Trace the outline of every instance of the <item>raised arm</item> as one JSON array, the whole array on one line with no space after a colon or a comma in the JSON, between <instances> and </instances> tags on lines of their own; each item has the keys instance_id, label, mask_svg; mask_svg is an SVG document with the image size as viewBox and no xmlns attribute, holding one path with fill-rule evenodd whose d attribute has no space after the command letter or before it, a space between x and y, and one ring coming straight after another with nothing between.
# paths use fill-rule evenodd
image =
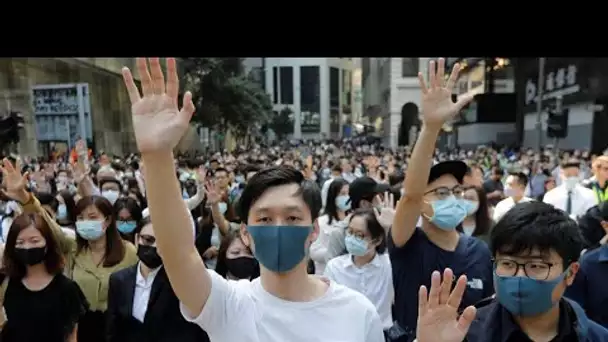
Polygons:
<instances>
[{"instance_id":1,"label":"raised arm","mask_svg":"<svg viewBox=\"0 0 608 342\"><path fill-rule=\"evenodd\" d=\"M201 312L209 296L211 284L211 279L195 247L190 214L182 197L180 187L175 175L173 150L188 127L189 121L194 111L191 92L186 92L183 98L184 107L178 111L178 97L179 85L175 59L171 58L167 59L167 79L166 83L158 58L150 58L150 70L145 58L137 58L137 66L141 81L143 97L139 92L129 69L123 67L123 75L132 105L133 124L137 144L146 167L145 176L148 205L158 248L171 284L177 296L190 313L197 315Z\"/></svg>"},{"instance_id":2,"label":"raised arm","mask_svg":"<svg viewBox=\"0 0 608 342\"><path fill-rule=\"evenodd\" d=\"M437 70L435 70L435 62L431 61L429 65L429 84L428 88L422 73L417 74L422 92L422 104L421 115L423 124L421 131L413 149L404 184L404 194L398 204L396 211L391 233L394 244L399 247L405 245L415 230L417 221L421 211L422 199L429 175L437 138L443 124L455 116L460 110L465 105L471 100L470 96L460 98L457 103L453 103L451 99L452 90L460 69L460 64L455 65L449 78L446 83L444 75L445 62L441 57L438 63Z\"/></svg>"}]
</instances>

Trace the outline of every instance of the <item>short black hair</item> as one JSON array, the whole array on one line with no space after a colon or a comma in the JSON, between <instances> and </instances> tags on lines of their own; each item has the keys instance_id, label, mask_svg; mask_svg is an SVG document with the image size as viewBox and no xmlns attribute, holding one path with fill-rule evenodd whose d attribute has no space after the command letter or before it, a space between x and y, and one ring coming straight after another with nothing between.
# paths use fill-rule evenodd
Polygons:
<instances>
[{"instance_id":1,"label":"short black hair","mask_svg":"<svg viewBox=\"0 0 608 342\"><path fill-rule=\"evenodd\" d=\"M333 172L337 172L341 173L342 171L341 165L339 163L335 163L337 164L334 164L331 171Z\"/></svg>"},{"instance_id":2,"label":"short black hair","mask_svg":"<svg viewBox=\"0 0 608 342\"><path fill-rule=\"evenodd\" d=\"M528 181L528 177L525 173L521 172L511 172L510 175L515 177L517 178L517 182L525 188L527 186L529 179Z\"/></svg>"},{"instance_id":3,"label":"short black hair","mask_svg":"<svg viewBox=\"0 0 608 342\"><path fill-rule=\"evenodd\" d=\"M577 224L567 213L548 204L536 201L517 204L502 217L496 224L491 233L491 250L494 257L498 253L516 256L529 254L534 248L545 254L553 250L562 258L564 267L573 262L577 261L583 248L584 242L583 237Z\"/></svg>"},{"instance_id":4,"label":"short black hair","mask_svg":"<svg viewBox=\"0 0 608 342\"><path fill-rule=\"evenodd\" d=\"M291 166L282 165L264 168L253 176L247 183L243 191L237 204L237 213L242 222L246 223L248 219L249 210L254 202L261 197L264 192L270 188L283 185L294 184L300 185L300 192L304 201L310 209L312 221L316 220L321 209L321 193L318 186L313 182L305 180L301 172Z\"/></svg>"},{"instance_id":5,"label":"short black hair","mask_svg":"<svg viewBox=\"0 0 608 342\"><path fill-rule=\"evenodd\" d=\"M226 168L222 167L217 167L219 168L216 168L214 172L214 176L219 172L226 172L224 173L229 174L229 172Z\"/></svg>"},{"instance_id":6,"label":"short black hair","mask_svg":"<svg viewBox=\"0 0 608 342\"><path fill-rule=\"evenodd\" d=\"M504 171L499 167L498 166L494 166L492 169L492 174L500 176L502 176L504 175Z\"/></svg>"}]
</instances>

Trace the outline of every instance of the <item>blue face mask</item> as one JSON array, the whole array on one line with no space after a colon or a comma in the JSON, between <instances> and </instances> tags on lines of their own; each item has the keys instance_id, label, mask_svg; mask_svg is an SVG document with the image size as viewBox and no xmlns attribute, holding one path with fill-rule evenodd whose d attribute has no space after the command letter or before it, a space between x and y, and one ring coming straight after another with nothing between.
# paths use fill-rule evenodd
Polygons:
<instances>
[{"instance_id":1,"label":"blue face mask","mask_svg":"<svg viewBox=\"0 0 608 342\"><path fill-rule=\"evenodd\" d=\"M454 230L466 217L468 214L467 209L464 204L464 200L459 199L452 195L446 199L433 201L431 204L433 211L433 216L429 217L425 215L429 221L437 227L443 230L450 231Z\"/></svg>"},{"instance_id":2,"label":"blue face mask","mask_svg":"<svg viewBox=\"0 0 608 342\"><path fill-rule=\"evenodd\" d=\"M100 238L104 234L103 225L103 220L81 220L76 222L76 231L84 240L94 241Z\"/></svg>"},{"instance_id":3,"label":"blue face mask","mask_svg":"<svg viewBox=\"0 0 608 342\"><path fill-rule=\"evenodd\" d=\"M280 226L248 225L247 229L253 240L255 249L255 256L261 265L272 272L283 273L291 270L304 260L308 249L305 245L308 238L312 230L312 226L304 226L290 225Z\"/></svg>"},{"instance_id":4,"label":"blue face mask","mask_svg":"<svg viewBox=\"0 0 608 342\"><path fill-rule=\"evenodd\" d=\"M357 256L364 256L368 251L369 245L367 241L363 239L357 237L351 234L347 234L345 238L345 246L348 253Z\"/></svg>"},{"instance_id":5,"label":"blue face mask","mask_svg":"<svg viewBox=\"0 0 608 342\"><path fill-rule=\"evenodd\" d=\"M348 195L341 195L336 197L335 202L337 209L341 211L346 211L351 209L351 205L350 198Z\"/></svg>"},{"instance_id":6,"label":"blue face mask","mask_svg":"<svg viewBox=\"0 0 608 342\"><path fill-rule=\"evenodd\" d=\"M494 274L494 280L498 300L503 307L512 314L516 316L532 316L547 312L554 304L552 300L552 293L554 289L564 278L568 270L555 279L541 281L522 276L505 277Z\"/></svg>"},{"instance_id":7,"label":"blue face mask","mask_svg":"<svg viewBox=\"0 0 608 342\"><path fill-rule=\"evenodd\" d=\"M119 232L125 234L129 234L133 232L137 226L135 221L117 221L117 228Z\"/></svg>"},{"instance_id":8,"label":"blue face mask","mask_svg":"<svg viewBox=\"0 0 608 342\"><path fill-rule=\"evenodd\" d=\"M239 175L235 177L235 179L236 183L240 184L244 184L245 182L245 178L243 176Z\"/></svg>"},{"instance_id":9,"label":"blue face mask","mask_svg":"<svg viewBox=\"0 0 608 342\"><path fill-rule=\"evenodd\" d=\"M223 202L219 202L218 205L220 211L223 216L227 211L227 203Z\"/></svg>"},{"instance_id":10,"label":"blue face mask","mask_svg":"<svg viewBox=\"0 0 608 342\"><path fill-rule=\"evenodd\" d=\"M57 214L57 216L56 214L58 220L63 220L67 218L67 208L65 204L60 204L58 207Z\"/></svg>"},{"instance_id":11,"label":"blue face mask","mask_svg":"<svg viewBox=\"0 0 608 342\"><path fill-rule=\"evenodd\" d=\"M463 199L462 202L466 209L469 216L475 214L479 208L479 202L470 200L467 200Z\"/></svg>"}]
</instances>

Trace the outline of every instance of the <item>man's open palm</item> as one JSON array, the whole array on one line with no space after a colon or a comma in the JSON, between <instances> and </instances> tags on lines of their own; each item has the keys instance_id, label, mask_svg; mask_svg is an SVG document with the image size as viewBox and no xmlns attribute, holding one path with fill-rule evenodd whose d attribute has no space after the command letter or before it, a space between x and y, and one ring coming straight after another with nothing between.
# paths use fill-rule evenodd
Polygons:
<instances>
[{"instance_id":1,"label":"man's open palm","mask_svg":"<svg viewBox=\"0 0 608 342\"><path fill-rule=\"evenodd\" d=\"M179 142L186 130L195 108L192 102L192 94L188 91L183 96L183 108L179 111L178 106L179 81L177 74L176 62L174 58L167 58L166 62L167 76L166 82L161 67L159 58L149 58L149 68L145 58L136 58L137 67L141 80L142 91L141 95L128 68L123 68L122 73L129 95L132 106L133 125L138 147L141 153L163 151L171 151Z\"/></svg>"},{"instance_id":2,"label":"man's open palm","mask_svg":"<svg viewBox=\"0 0 608 342\"><path fill-rule=\"evenodd\" d=\"M425 286L421 287L419 293L419 309L417 329L417 341L422 342L462 342L466 335L471 324L475 317L476 312L475 308L471 306L466 308L460 317L458 317L458 311L466 286L467 280L465 275L461 276L458 280L454 290L450 292L453 282L453 272L449 269L445 269L443 276L443 281L441 281L441 274L437 271L433 272L430 291L427 297L427 290Z\"/></svg>"},{"instance_id":3,"label":"man's open palm","mask_svg":"<svg viewBox=\"0 0 608 342\"><path fill-rule=\"evenodd\" d=\"M423 122L430 125L440 126L455 117L465 105L471 101L473 95L461 95L456 104L452 100L452 91L459 74L461 67L458 63L455 64L449 78L445 81L445 59L439 58L437 65L433 60L429 64L429 72L428 87L422 72L418 73L419 82L422 92L422 106L421 110Z\"/></svg>"}]
</instances>

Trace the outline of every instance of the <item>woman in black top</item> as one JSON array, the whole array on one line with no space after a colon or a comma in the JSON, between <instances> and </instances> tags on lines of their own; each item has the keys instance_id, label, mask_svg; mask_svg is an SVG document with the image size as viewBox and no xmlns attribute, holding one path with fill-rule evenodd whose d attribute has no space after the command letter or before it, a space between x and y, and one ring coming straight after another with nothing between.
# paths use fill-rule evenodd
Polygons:
<instances>
[{"instance_id":1,"label":"woman in black top","mask_svg":"<svg viewBox=\"0 0 608 342\"><path fill-rule=\"evenodd\" d=\"M7 277L1 289L5 290L3 304L7 321L1 332L1 342L17 341L22 342L38 341L53 342L76 341L78 321L88 308L88 303L77 284L62 274L64 260L55 236L43 218L36 214L22 214L13 221L8 235L3 258L3 262Z\"/></svg>"}]
</instances>

